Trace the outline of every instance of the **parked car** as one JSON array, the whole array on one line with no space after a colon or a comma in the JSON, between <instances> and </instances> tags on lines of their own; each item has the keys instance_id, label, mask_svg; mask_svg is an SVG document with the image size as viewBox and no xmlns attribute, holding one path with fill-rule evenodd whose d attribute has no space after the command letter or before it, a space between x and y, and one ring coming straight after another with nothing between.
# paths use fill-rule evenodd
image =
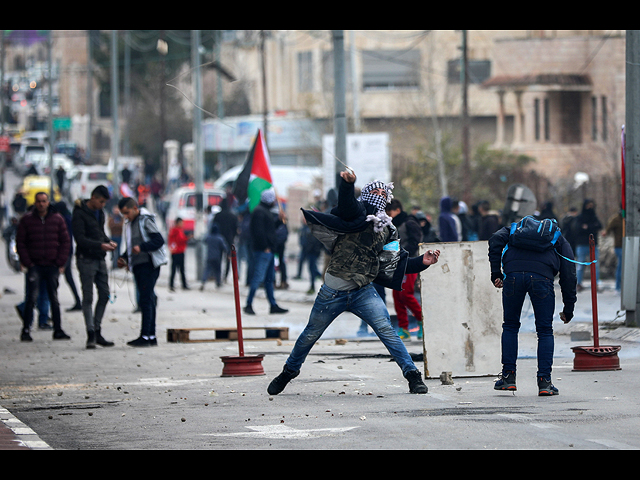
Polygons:
<instances>
[{"instance_id":1,"label":"parked car","mask_svg":"<svg viewBox=\"0 0 640 480\"><path fill-rule=\"evenodd\" d=\"M49 151L48 144L28 143L23 142L13 160L13 166L16 172L25 176L31 164L28 165L30 155L35 154L44 154L48 155Z\"/></svg>"},{"instance_id":2,"label":"parked car","mask_svg":"<svg viewBox=\"0 0 640 480\"><path fill-rule=\"evenodd\" d=\"M29 207L35 203L35 195L39 192L44 192L48 194L50 193L51 185L51 180L49 176L33 175L27 175L23 180L23 195L27 202L27 207ZM61 201L61 196L57 185L54 189L54 200L50 203Z\"/></svg>"},{"instance_id":3,"label":"parked car","mask_svg":"<svg viewBox=\"0 0 640 480\"><path fill-rule=\"evenodd\" d=\"M184 231L188 235L193 234L195 229L196 203L195 185L190 185L177 188L171 195L165 220L166 222L167 232L174 226L176 218L182 218ZM208 215L209 208L213 206L213 212L216 213L221 210L218 206L224 197L224 191L205 185L204 190L204 205L205 215Z\"/></svg>"},{"instance_id":4,"label":"parked car","mask_svg":"<svg viewBox=\"0 0 640 480\"><path fill-rule=\"evenodd\" d=\"M32 164L37 170L38 174L45 175L49 175L49 155L45 153L32 153L27 156L26 169L27 172ZM67 173L74 167L74 163L67 155L61 154L53 154L53 168L55 172L61 164Z\"/></svg>"},{"instance_id":5,"label":"parked car","mask_svg":"<svg viewBox=\"0 0 640 480\"><path fill-rule=\"evenodd\" d=\"M102 165L93 165L89 166L75 166L75 174L68 178L70 183L69 192L70 199L72 202L79 198L83 199L88 198L95 187L102 184L109 188L111 184L112 172L109 167Z\"/></svg>"}]
</instances>

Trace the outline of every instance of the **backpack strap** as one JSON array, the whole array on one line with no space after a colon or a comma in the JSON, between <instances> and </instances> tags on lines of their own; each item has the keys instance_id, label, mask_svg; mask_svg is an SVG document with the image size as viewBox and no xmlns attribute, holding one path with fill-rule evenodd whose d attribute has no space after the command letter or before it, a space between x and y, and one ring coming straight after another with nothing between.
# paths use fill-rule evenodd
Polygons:
<instances>
[{"instance_id":1,"label":"backpack strap","mask_svg":"<svg viewBox=\"0 0 640 480\"><path fill-rule=\"evenodd\" d=\"M554 249L558 256L573 263L588 266L592 264L597 262L597 260L594 260L590 262L581 262L574 260L568 258L564 256L557 252L558 251Z\"/></svg>"},{"instance_id":2,"label":"backpack strap","mask_svg":"<svg viewBox=\"0 0 640 480\"><path fill-rule=\"evenodd\" d=\"M504 264L503 266L502 260L509 246L508 240L502 252L501 257L501 270L503 273L503 280L506 279L506 275L504 272ZM517 227L518 223L519 222L513 222L512 224L511 222L510 232L510 236L514 233Z\"/></svg>"}]
</instances>

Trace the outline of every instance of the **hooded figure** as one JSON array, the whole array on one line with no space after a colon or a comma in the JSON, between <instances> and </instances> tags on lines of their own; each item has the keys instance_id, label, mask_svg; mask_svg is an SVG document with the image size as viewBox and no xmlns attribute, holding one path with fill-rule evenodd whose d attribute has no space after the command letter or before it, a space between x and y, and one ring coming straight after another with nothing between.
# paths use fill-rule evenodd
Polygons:
<instances>
[{"instance_id":1,"label":"hooded figure","mask_svg":"<svg viewBox=\"0 0 640 480\"><path fill-rule=\"evenodd\" d=\"M275 192L273 188L262 191L260 203L256 206L251 214L250 224L251 244L253 251L254 268L244 312L251 315L255 314L252 305L255 294L260 284L264 285L267 298L270 304L270 313L285 313L289 311L277 305L274 294L275 268L274 255L277 245L275 229L278 221L274 219L271 209L276 203Z\"/></svg>"},{"instance_id":2,"label":"hooded figure","mask_svg":"<svg viewBox=\"0 0 640 480\"><path fill-rule=\"evenodd\" d=\"M603 227L595 212L595 202L591 199L585 199L581 213L576 216L572 224L572 232L575 236L574 239L576 246L576 257L579 262L588 262L590 257L589 236L593 235L595 245L596 275L596 279L599 284L599 264L598 233ZM577 278L577 286L579 292L584 288L581 286L584 270L584 265L578 264L576 268Z\"/></svg>"},{"instance_id":3,"label":"hooded figure","mask_svg":"<svg viewBox=\"0 0 640 480\"><path fill-rule=\"evenodd\" d=\"M454 203L450 197L446 196L440 200L440 208L441 212L438 219L439 225L439 237L442 242L453 242L461 240L458 235L459 227L458 229L459 220L456 215L452 212Z\"/></svg>"}]
</instances>

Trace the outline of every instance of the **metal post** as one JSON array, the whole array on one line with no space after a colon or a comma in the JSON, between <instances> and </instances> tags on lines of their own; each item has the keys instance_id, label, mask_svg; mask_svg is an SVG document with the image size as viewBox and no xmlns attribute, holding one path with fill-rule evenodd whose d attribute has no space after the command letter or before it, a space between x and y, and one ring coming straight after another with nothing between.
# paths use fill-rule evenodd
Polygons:
<instances>
[{"instance_id":1,"label":"metal post","mask_svg":"<svg viewBox=\"0 0 640 480\"><path fill-rule=\"evenodd\" d=\"M52 108L53 102L53 95L52 91L53 85L52 62L52 54L53 32L50 29L47 41L48 69L48 119L49 155L48 162L49 166L50 188L49 197L51 202L54 203L55 201L54 193L55 189L55 182L54 184L55 173L53 167L53 151L54 147L53 120L53 112Z\"/></svg>"},{"instance_id":2,"label":"metal post","mask_svg":"<svg viewBox=\"0 0 640 480\"><path fill-rule=\"evenodd\" d=\"M468 103L468 69L467 46L467 30L462 30L462 37L461 73L462 99L462 141L463 163L463 199L468 205L471 200L470 156L469 147L469 126Z\"/></svg>"},{"instance_id":3,"label":"metal post","mask_svg":"<svg viewBox=\"0 0 640 480\"><path fill-rule=\"evenodd\" d=\"M202 112L198 106L202 105L201 77L200 60L200 30L191 30L191 52L192 76L192 84L194 91L195 104L193 108L193 128L192 132L194 148L194 165L196 208L196 214L194 231L194 235L196 242L196 251L197 279L202 278L203 267L205 258L204 255L204 239L206 231L203 196L203 155L201 135Z\"/></svg>"},{"instance_id":4,"label":"metal post","mask_svg":"<svg viewBox=\"0 0 640 480\"><path fill-rule=\"evenodd\" d=\"M5 55L4 34L4 30L0 30L0 137L3 137L5 132L5 96L4 87L5 83L4 78L4 61ZM5 189L4 174L6 163L6 155L4 151L0 151L0 194L2 201L0 208L4 208L8 200L5 195ZM4 221L4 217L2 215L0 225L2 225Z\"/></svg>"},{"instance_id":5,"label":"metal post","mask_svg":"<svg viewBox=\"0 0 640 480\"><path fill-rule=\"evenodd\" d=\"M112 185L113 185L114 194L118 194L120 185L118 169L119 145L119 129L118 106L119 100L118 55L117 40L118 30L112 30L111 37L111 84L112 120L113 128L112 137L111 154L113 161Z\"/></svg>"},{"instance_id":6,"label":"metal post","mask_svg":"<svg viewBox=\"0 0 640 480\"><path fill-rule=\"evenodd\" d=\"M640 106L640 30L626 30L626 107L625 130L626 137L625 170L626 203L624 207L626 216L625 229L625 235L623 241L623 261L622 301L622 308L626 310L625 326L636 327L640 322L639 288L638 273L638 251L640 244L640 118L637 111Z\"/></svg>"},{"instance_id":7,"label":"metal post","mask_svg":"<svg viewBox=\"0 0 640 480\"><path fill-rule=\"evenodd\" d=\"M346 95L344 39L344 30L333 30L334 61L334 108L335 106L334 119L335 155L342 163L347 163L346 140L346 134L347 130L346 125L347 121L346 116ZM341 169L341 164L337 161L335 162L336 182L336 188L338 188L339 173Z\"/></svg>"}]
</instances>

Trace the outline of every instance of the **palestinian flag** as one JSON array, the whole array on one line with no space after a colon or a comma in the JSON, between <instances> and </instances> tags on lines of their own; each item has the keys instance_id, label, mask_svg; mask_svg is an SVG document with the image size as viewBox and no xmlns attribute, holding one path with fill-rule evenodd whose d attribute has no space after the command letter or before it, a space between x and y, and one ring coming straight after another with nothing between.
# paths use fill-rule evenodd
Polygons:
<instances>
[{"instance_id":1,"label":"palestinian flag","mask_svg":"<svg viewBox=\"0 0 640 480\"><path fill-rule=\"evenodd\" d=\"M251 149L249 152L243 168L236 180L234 185L233 192L234 196L238 199L239 204L243 204L249 198L249 211L252 212L254 208L259 204L262 191L272 188L273 184L270 166L270 160L262 132L258 129L258 133Z\"/></svg>"}]
</instances>

